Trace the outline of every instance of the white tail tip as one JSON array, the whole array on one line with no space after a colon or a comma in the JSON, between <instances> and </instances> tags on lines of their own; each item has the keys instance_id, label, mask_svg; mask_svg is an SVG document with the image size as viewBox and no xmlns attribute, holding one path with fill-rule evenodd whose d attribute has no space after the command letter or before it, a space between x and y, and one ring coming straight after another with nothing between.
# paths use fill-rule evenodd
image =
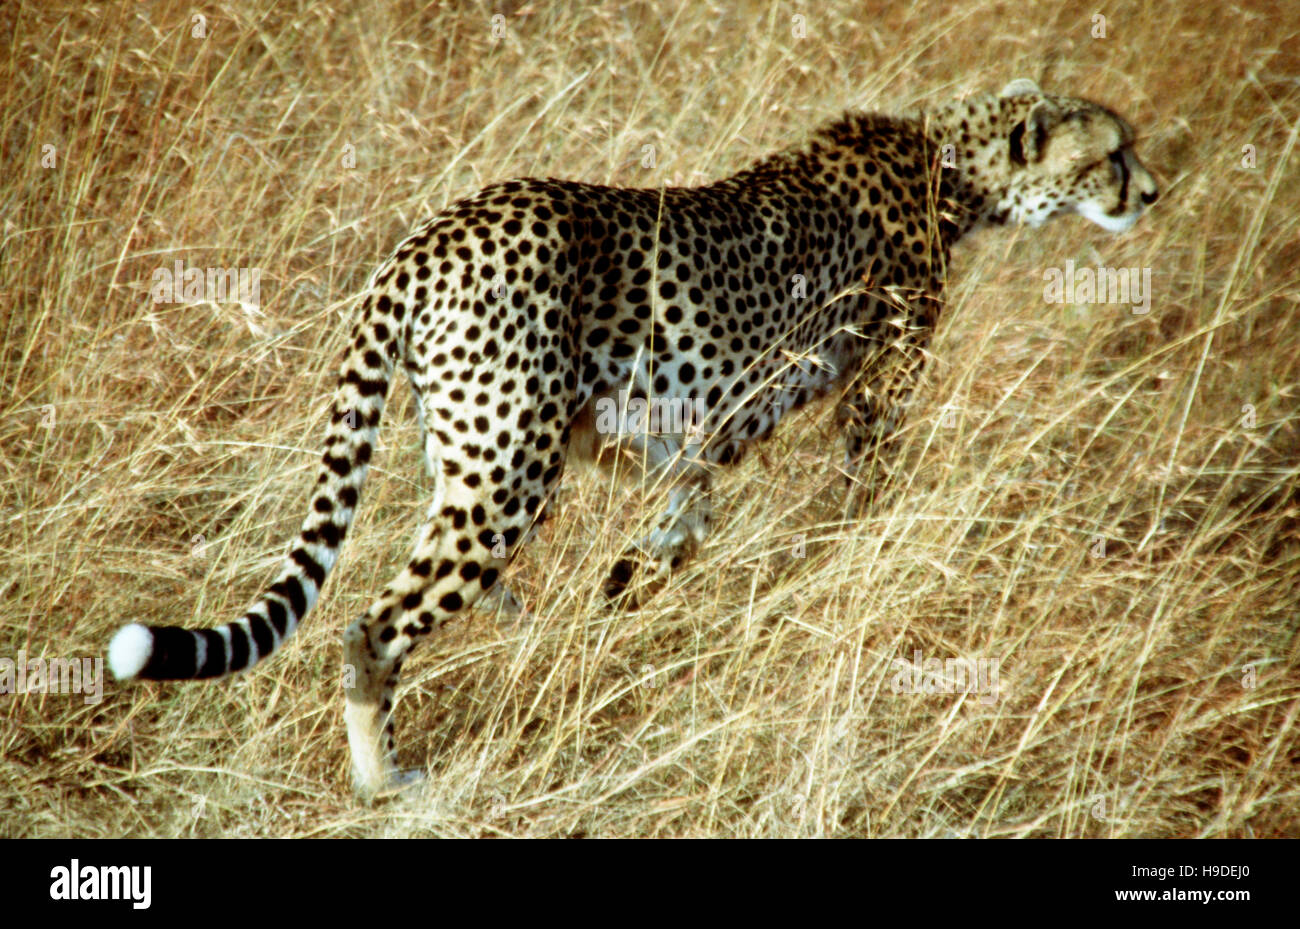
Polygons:
<instances>
[{"instance_id":1,"label":"white tail tip","mask_svg":"<svg viewBox=\"0 0 1300 929\"><path fill-rule=\"evenodd\" d=\"M146 626L137 623L133 623L123 627L116 633L109 646L108 660L110 668L116 679L125 680L135 677L148 661L152 653L153 645L153 636Z\"/></svg>"}]
</instances>

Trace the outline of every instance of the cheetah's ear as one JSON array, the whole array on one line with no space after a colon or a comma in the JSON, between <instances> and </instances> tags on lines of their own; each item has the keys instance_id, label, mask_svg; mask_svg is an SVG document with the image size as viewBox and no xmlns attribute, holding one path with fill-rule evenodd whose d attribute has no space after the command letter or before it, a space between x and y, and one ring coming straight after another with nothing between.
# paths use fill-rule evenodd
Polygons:
<instances>
[{"instance_id":1,"label":"cheetah's ear","mask_svg":"<svg viewBox=\"0 0 1300 929\"><path fill-rule=\"evenodd\" d=\"M1061 122L1062 114L1059 107L1045 98L1033 105L1024 121L1016 125L1009 135L1009 155L1012 162L1017 165L1023 166L1029 163L1036 163L1042 159L1048 138L1052 130Z\"/></svg>"},{"instance_id":2,"label":"cheetah's ear","mask_svg":"<svg viewBox=\"0 0 1300 929\"><path fill-rule=\"evenodd\" d=\"M1007 84L999 93L999 97L1003 98L1032 95L1041 95L1042 91L1033 80L1026 78L1018 78Z\"/></svg>"}]
</instances>

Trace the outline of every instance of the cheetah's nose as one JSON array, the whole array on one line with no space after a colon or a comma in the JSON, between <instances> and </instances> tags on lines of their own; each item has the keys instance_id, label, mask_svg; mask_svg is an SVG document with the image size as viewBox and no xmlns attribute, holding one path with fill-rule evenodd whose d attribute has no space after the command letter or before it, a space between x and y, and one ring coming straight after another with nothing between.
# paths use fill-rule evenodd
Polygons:
<instances>
[{"instance_id":1,"label":"cheetah's nose","mask_svg":"<svg viewBox=\"0 0 1300 929\"><path fill-rule=\"evenodd\" d=\"M1149 205L1155 202L1158 198L1158 191L1153 189L1154 190L1142 192L1140 196L1144 205Z\"/></svg>"}]
</instances>

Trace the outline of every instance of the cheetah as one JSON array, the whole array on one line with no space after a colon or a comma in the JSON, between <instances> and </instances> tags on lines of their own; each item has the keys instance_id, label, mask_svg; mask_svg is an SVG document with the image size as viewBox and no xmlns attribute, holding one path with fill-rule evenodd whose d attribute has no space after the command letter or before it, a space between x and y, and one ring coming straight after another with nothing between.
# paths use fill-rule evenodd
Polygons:
<instances>
[{"instance_id":1,"label":"cheetah","mask_svg":"<svg viewBox=\"0 0 1300 929\"><path fill-rule=\"evenodd\" d=\"M356 680L346 689L345 716L356 790L364 797L390 792L419 777L398 770L391 710L401 665L411 647L463 610L477 606L517 612L519 603L498 581L541 516L567 464L633 455L670 489L666 511L611 569L604 592L618 603L635 581L661 577L686 559L710 531L710 477L806 402L836 394L851 489L869 482L893 437L940 312L950 248L975 229L1078 214L1111 232L1127 231L1157 196L1157 184L1133 152L1134 130L1113 111L1086 100L1049 94L1022 78L1000 91L896 116L851 112L724 181L693 188L627 189L552 179L508 179L452 205L410 234L372 276L359 299L307 516L275 580L242 617L211 630L131 623L118 630L108 650L117 679L209 679L248 669L280 648L318 599L357 509L390 383L398 365L405 370L415 396L434 494L409 562L344 635L345 662ZM654 430L629 426L622 414L637 402L658 398L688 400L701 415Z\"/></svg>"}]
</instances>

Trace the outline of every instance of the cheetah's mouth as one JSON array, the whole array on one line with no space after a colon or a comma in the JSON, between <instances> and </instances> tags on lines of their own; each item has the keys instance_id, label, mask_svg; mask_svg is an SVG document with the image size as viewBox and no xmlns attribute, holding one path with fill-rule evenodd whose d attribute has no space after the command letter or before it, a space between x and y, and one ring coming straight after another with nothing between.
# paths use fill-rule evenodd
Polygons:
<instances>
[{"instance_id":1,"label":"cheetah's mouth","mask_svg":"<svg viewBox=\"0 0 1300 929\"><path fill-rule=\"evenodd\" d=\"M1086 202L1077 204L1076 212L1084 218L1113 233L1122 233L1132 228L1142 214L1143 210L1141 206L1128 212L1113 212L1102 209L1095 204Z\"/></svg>"}]
</instances>

